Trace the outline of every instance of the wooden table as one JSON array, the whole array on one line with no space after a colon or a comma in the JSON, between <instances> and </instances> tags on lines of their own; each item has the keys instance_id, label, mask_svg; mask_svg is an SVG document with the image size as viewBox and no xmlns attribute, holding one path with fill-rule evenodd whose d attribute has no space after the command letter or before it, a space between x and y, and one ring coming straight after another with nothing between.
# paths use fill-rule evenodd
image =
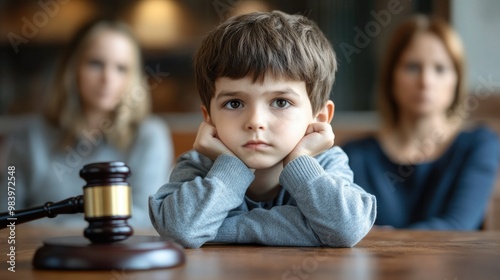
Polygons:
<instances>
[{"instance_id":1,"label":"wooden table","mask_svg":"<svg viewBox=\"0 0 500 280\"><path fill-rule=\"evenodd\" d=\"M0 280L15 279L68 279L72 280L85 279L127 280L152 279L285 279L293 280L316 279L416 279L433 280L500 279L500 231L469 232L442 232L390 231L374 230L354 248L271 247L239 245L207 245L199 249L186 249L186 264L175 268L144 271L109 270L99 271L72 271L38 270L32 268L31 261L36 250L45 238L57 236L79 235L81 231L36 228L27 224L16 226L15 236L16 244L16 272L8 272L8 262L9 246L8 242L9 229L0 230Z\"/></svg>"}]
</instances>

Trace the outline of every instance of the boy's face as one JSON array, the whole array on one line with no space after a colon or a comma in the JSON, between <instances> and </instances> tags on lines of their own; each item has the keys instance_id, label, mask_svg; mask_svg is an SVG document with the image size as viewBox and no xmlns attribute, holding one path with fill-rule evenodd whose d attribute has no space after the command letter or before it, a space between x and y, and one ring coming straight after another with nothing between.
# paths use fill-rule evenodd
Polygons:
<instances>
[{"instance_id":1,"label":"boy's face","mask_svg":"<svg viewBox=\"0 0 500 280\"><path fill-rule=\"evenodd\" d=\"M223 77L216 80L215 85L215 96L211 99L210 110L210 116L204 111L205 119L216 128L218 138L240 159L251 169L263 169L272 167L281 162L295 147L304 136L308 125L314 121L311 104L306 89L305 82L289 81L267 77L263 83L258 82L254 83L250 77L235 80Z\"/></svg>"}]
</instances>

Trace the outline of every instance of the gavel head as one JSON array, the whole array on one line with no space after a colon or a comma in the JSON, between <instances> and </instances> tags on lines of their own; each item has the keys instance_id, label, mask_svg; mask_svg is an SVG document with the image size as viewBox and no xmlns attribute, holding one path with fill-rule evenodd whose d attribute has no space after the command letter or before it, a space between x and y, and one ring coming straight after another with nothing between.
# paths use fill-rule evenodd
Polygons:
<instances>
[{"instance_id":1,"label":"gavel head","mask_svg":"<svg viewBox=\"0 0 500 280\"><path fill-rule=\"evenodd\" d=\"M131 216L131 189L127 182L127 178L130 173L130 169L122 162L104 162L85 165L80 172L80 176L87 182L84 188L84 215L89 224L88 228L85 229L84 236L95 243L106 243L124 240L133 234L133 228L128 225L127 221Z\"/></svg>"}]
</instances>

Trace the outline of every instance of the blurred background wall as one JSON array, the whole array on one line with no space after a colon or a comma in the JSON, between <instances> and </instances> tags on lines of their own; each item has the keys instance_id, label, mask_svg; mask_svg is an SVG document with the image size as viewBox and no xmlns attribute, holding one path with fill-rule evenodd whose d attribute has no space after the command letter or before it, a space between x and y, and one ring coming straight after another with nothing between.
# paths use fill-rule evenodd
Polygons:
<instances>
[{"instance_id":1,"label":"blurred background wall","mask_svg":"<svg viewBox=\"0 0 500 280\"><path fill-rule=\"evenodd\" d=\"M457 29L464 40L469 60L469 91L487 91L493 94L500 92L500 69L497 65L500 60L500 19L497 15L500 10L500 1L492 0L469 1L465 0L413 0L250 0L59 0L8 0L0 2L0 116L22 115L39 111L47 92L59 54L75 30L85 22L97 16L117 17L130 24L142 43L145 60L144 70L148 76L153 98L153 109L156 114L199 112L199 104L193 78L191 57L203 37L211 28L233 15L258 10L282 10L286 12L303 14L315 20L331 41L337 54L340 67L332 92L332 98L336 104L337 111L371 111L374 107L373 99L379 65L388 36L397 24L411 14L418 13L437 15L451 22Z\"/></svg>"},{"instance_id":2,"label":"blurred background wall","mask_svg":"<svg viewBox=\"0 0 500 280\"><path fill-rule=\"evenodd\" d=\"M339 66L331 96L336 105L335 117L332 123L336 134L336 144L340 145L345 141L377 128L378 120L374 104L379 65L382 60L388 37L399 23L409 16L418 13L440 17L448 21L457 29L464 41L468 59L469 91L473 96L468 104L466 117L472 116L474 120L485 120L500 131L500 69L497 65L500 60L500 19L497 15L500 10L500 1L494 0L310 0L306 1L296 0L6 0L0 2L0 157L3 138L8 132L23 126L23 116L39 112L44 104L59 56L73 34L84 23L96 17L115 17L129 23L140 40L145 58L144 71L147 76L153 100L153 113L162 116L169 125L173 134L176 156L192 147L198 125L202 119L192 69L192 56L204 36L214 27L231 16L258 10L280 10L294 14L303 14L314 20L329 38L337 55Z\"/></svg>"}]
</instances>

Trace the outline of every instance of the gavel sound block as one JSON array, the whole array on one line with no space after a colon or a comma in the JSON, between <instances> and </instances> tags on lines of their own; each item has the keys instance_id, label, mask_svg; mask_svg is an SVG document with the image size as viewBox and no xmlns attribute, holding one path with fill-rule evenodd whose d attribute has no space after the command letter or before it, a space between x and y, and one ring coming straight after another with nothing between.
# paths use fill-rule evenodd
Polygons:
<instances>
[{"instance_id":1,"label":"gavel sound block","mask_svg":"<svg viewBox=\"0 0 500 280\"><path fill-rule=\"evenodd\" d=\"M66 199L57 203L49 202L42 206L15 212L14 214L7 212L0 214L0 228L6 228L9 223L14 220L18 224L45 217L55 217L59 214L83 213L90 226L83 231L86 239L81 236L58 237L45 240L44 245L36 251L33 261L34 268L47 269L90 270L100 269L141 270L173 267L181 264L186 260L181 246L171 240L165 240L158 236L132 236L133 230L126 221L131 217L131 189L126 180L130 173L129 169L123 162L105 162L86 165L80 172L80 176L88 183L84 187L84 195Z\"/></svg>"}]
</instances>

